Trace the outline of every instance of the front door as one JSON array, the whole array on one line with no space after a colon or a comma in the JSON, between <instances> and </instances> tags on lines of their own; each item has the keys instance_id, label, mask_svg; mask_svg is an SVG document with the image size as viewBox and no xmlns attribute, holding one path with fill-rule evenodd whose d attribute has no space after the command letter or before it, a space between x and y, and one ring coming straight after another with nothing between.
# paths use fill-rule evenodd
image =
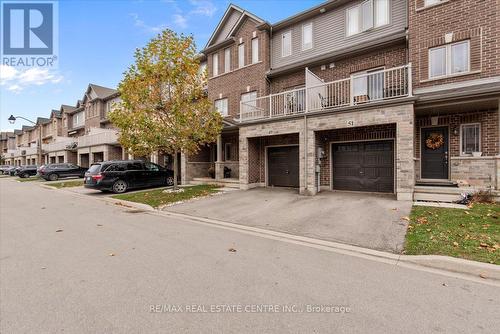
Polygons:
<instances>
[{"instance_id":1,"label":"front door","mask_svg":"<svg viewBox=\"0 0 500 334\"><path fill-rule=\"evenodd\" d=\"M270 186L295 187L299 187L299 146L285 146L283 147L268 147L267 153L268 157L267 156L268 184Z\"/></svg>"},{"instance_id":2,"label":"front door","mask_svg":"<svg viewBox=\"0 0 500 334\"><path fill-rule=\"evenodd\" d=\"M449 175L448 168L448 127L432 127L430 128L422 128L421 133L421 179L448 179Z\"/></svg>"}]
</instances>

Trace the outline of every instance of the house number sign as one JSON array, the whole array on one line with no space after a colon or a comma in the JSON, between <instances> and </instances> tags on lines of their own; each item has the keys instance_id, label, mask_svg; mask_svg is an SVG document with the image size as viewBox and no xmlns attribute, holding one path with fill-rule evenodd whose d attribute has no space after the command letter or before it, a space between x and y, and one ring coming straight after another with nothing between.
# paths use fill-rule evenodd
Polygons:
<instances>
[{"instance_id":1,"label":"house number sign","mask_svg":"<svg viewBox=\"0 0 500 334\"><path fill-rule=\"evenodd\" d=\"M347 126L352 126L350 127L354 126L354 121L352 120L347 120L346 122Z\"/></svg>"}]
</instances>

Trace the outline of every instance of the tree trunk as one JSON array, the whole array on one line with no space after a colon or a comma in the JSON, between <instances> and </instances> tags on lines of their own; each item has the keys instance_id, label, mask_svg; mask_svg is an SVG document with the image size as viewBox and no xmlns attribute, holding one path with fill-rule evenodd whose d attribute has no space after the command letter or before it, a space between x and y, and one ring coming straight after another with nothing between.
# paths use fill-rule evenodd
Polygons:
<instances>
[{"instance_id":1,"label":"tree trunk","mask_svg":"<svg viewBox=\"0 0 500 334\"><path fill-rule=\"evenodd\" d=\"M177 183L178 177L178 153L179 152L175 151L174 156L174 167L173 165L174 173L174 184L173 189L176 190L178 189L178 181Z\"/></svg>"}]
</instances>

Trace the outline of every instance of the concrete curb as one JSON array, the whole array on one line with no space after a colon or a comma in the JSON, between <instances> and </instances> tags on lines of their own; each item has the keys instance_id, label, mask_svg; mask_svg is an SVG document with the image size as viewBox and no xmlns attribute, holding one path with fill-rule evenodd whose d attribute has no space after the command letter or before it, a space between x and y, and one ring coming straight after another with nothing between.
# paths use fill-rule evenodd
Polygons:
<instances>
[{"instance_id":1,"label":"concrete curb","mask_svg":"<svg viewBox=\"0 0 500 334\"><path fill-rule=\"evenodd\" d=\"M486 263L439 255L402 255L336 242L306 237L275 231L207 218L156 209L146 204L117 199L109 197L101 197L96 199L101 199L108 203L126 208L140 210L150 214L167 217L176 217L191 222L200 223L271 239L294 243L347 255L354 256L398 266L431 272L451 277L465 279L481 283L500 287L500 266ZM92 197L69 191L78 196ZM52 189L57 189L47 185L43 186Z\"/></svg>"}]
</instances>

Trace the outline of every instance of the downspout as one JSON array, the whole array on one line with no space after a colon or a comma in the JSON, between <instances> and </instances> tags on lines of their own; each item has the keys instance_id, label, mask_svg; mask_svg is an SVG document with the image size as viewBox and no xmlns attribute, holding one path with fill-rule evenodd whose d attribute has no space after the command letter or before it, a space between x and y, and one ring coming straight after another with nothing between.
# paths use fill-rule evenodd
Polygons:
<instances>
[{"instance_id":1,"label":"downspout","mask_svg":"<svg viewBox=\"0 0 500 334\"><path fill-rule=\"evenodd\" d=\"M309 101L308 96L307 77L307 73L308 69L306 66L305 73L305 104L304 125L304 176L305 180L303 181L305 182L304 187L304 194L308 194L308 168L307 170L308 162L307 155L308 145L307 136L308 128L307 117Z\"/></svg>"}]
</instances>

